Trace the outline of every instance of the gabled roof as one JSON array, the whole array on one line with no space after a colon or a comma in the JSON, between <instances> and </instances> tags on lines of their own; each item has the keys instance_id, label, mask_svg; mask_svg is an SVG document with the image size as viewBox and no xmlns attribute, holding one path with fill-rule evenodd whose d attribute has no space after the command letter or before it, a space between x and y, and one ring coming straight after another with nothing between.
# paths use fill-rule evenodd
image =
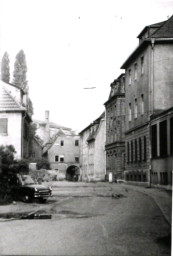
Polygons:
<instances>
[{"instance_id":1,"label":"gabled roof","mask_svg":"<svg viewBox=\"0 0 173 256\"><path fill-rule=\"evenodd\" d=\"M56 141L58 137L63 135L64 136L74 136L76 135L74 131L70 130L72 131L62 130L64 129L59 129L55 135L52 135L54 136L50 138L48 142L47 142L42 146L44 147L43 150L43 154L45 154L53 145Z\"/></svg>"},{"instance_id":2,"label":"gabled roof","mask_svg":"<svg viewBox=\"0 0 173 256\"><path fill-rule=\"evenodd\" d=\"M99 121L105 117L105 110L98 118L85 128L78 134L80 135L87 130L91 128L89 127L91 127L95 124L101 122Z\"/></svg>"},{"instance_id":3,"label":"gabled roof","mask_svg":"<svg viewBox=\"0 0 173 256\"><path fill-rule=\"evenodd\" d=\"M105 117L105 112L104 112L99 116L100 117L96 119L93 123L94 129L93 130L87 139L88 142L94 140L96 139L94 138L96 138L99 127L101 120L102 119Z\"/></svg>"},{"instance_id":4,"label":"gabled roof","mask_svg":"<svg viewBox=\"0 0 173 256\"><path fill-rule=\"evenodd\" d=\"M158 28L166 22L164 21L157 23L149 25L148 25L145 27L144 28L137 37L138 38L140 38L148 29L149 28Z\"/></svg>"},{"instance_id":5,"label":"gabled roof","mask_svg":"<svg viewBox=\"0 0 173 256\"><path fill-rule=\"evenodd\" d=\"M10 93L10 92L7 91L7 89L5 89L1 84L0 89L0 111L22 111L26 109L18 103L15 99Z\"/></svg>"},{"instance_id":6,"label":"gabled roof","mask_svg":"<svg viewBox=\"0 0 173 256\"><path fill-rule=\"evenodd\" d=\"M168 20L158 23L145 27L143 31L140 33L138 37L143 34L145 29L152 26L154 27L155 25L156 29L155 32L154 32L145 39L143 39L141 44L136 48L126 60L121 67L121 69L125 69L136 56L153 40L151 39L155 39L158 42L166 41L173 42L173 16L171 16Z\"/></svg>"},{"instance_id":7,"label":"gabled roof","mask_svg":"<svg viewBox=\"0 0 173 256\"><path fill-rule=\"evenodd\" d=\"M163 24L150 36L153 38L173 38L173 16L171 16L167 21L163 22Z\"/></svg>"}]
</instances>

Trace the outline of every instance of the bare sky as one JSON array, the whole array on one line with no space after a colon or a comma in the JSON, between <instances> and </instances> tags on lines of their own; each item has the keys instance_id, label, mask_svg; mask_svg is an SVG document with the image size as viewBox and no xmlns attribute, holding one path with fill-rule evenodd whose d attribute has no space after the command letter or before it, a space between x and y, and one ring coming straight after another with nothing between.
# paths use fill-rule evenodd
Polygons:
<instances>
[{"instance_id":1,"label":"bare sky","mask_svg":"<svg viewBox=\"0 0 173 256\"><path fill-rule=\"evenodd\" d=\"M138 44L137 36L144 26L166 20L168 16L173 15L173 0L63 0L0 0L0 55L1 59L6 50L9 54L11 66L11 82L13 77L13 68L16 55L22 48L26 54L27 68L28 66L27 78L30 91L30 97L33 102L34 110L34 118L43 120L45 110L50 110L50 120L60 125L70 127L79 131L83 129L99 116L104 110L104 102L108 99L110 88L110 83L119 76L124 71L119 69L122 64ZM97 87L94 89L88 90L82 89L86 87Z\"/></svg>"}]
</instances>

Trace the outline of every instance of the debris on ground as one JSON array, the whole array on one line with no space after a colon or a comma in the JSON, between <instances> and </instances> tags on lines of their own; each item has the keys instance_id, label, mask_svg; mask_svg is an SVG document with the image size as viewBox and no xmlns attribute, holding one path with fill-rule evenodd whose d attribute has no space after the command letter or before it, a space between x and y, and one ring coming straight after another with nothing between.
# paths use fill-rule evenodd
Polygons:
<instances>
[{"instance_id":1,"label":"debris on ground","mask_svg":"<svg viewBox=\"0 0 173 256\"><path fill-rule=\"evenodd\" d=\"M118 199L122 197L123 197L125 196L121 194L117 194L113 193L112 196L112 198L114 198Z\"/></svg>"}]
</instances>

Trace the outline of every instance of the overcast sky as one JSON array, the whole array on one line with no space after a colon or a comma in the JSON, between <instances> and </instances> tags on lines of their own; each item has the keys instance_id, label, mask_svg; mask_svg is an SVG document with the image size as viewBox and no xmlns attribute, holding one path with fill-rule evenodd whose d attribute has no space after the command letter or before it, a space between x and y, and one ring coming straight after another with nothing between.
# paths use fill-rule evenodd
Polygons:
<instances>
[{"instance_id":1,"label":"overcast sky","mask_svg":"<svg viewBox=\"0 0 173 256\"><path fill-rule=\"evenodd\" d=\"M99 116L104 110L104 102L108 99L110 88L110 83L125 71L120 69L120 67L126 59L137 46L138 42L137 37L141 30L147 25L159 22L167 19L167 17L173 15L173 0L167 0L101 0L0 0L0 54L1 60L5 51L9 53L11 68L11 82L13 77L13 69L16 55L22 48L25 52L28 70L27 77L30 95L34 108L34 119L44 120L44 114L45 110L50 110L50 120L64 126L81 131ZM97 87L94 89L82 89L87 87Z\"/></svg>"}]
</instances>

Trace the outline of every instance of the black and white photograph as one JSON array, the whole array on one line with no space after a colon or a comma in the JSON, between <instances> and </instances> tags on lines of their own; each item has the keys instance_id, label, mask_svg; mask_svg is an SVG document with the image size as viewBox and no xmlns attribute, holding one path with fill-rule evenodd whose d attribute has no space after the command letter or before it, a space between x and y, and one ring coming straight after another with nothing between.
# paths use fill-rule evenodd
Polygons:
<instances>
[{"instance_id":1,"label":"black and white photograph","mask_svg":"<svg viewBox=\"0 0 173 256\"><path fill-rule=\"evenodd\" d=\"M173 162L173 0L10 0L0 0L0 255L19 255L98 256L172 256L172 184Z\"/></svg>"}]
</instances>

